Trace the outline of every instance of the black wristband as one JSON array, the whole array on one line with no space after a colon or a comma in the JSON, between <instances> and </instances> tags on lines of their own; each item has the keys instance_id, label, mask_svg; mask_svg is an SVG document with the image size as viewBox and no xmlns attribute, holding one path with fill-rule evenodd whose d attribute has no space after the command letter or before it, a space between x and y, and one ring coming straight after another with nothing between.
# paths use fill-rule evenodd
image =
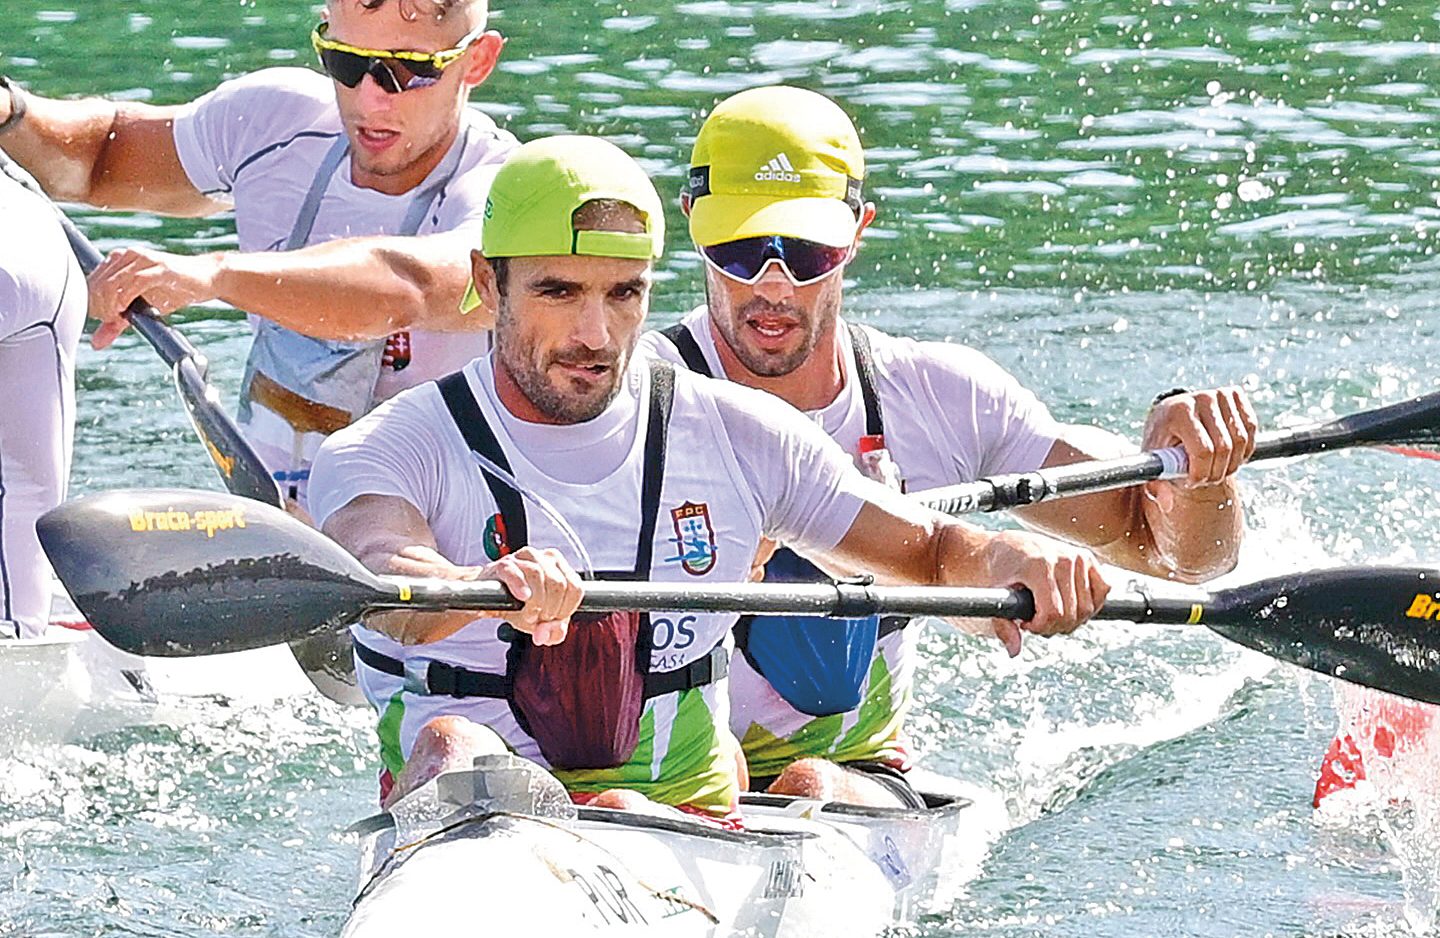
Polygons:
<instances>
[{"instance_id":1,"label":"black wristband","mask_svg":"<svg viewBox=\"0 0 1440 938\"><path fill-rule=\"evenodd\" d=\"M1190 393L1188 389L1181 387L1176 387L1163 391L1156 395L1152 402L1152 408L1168 398L1185 394Z\"/></svg>"},{"instance_id":2,"label":"black wristband","mask_svg":"<svg viewBox=\"0 0 1440 938\"><path fill-rule=\"evenodd\" d=\"M0 75L0 84L9 94L11 109L9 116L0 124L0 134L4 133L16 125L25 116L27 109L24 93L8 76Z\"/></svg>"}]
</instances>

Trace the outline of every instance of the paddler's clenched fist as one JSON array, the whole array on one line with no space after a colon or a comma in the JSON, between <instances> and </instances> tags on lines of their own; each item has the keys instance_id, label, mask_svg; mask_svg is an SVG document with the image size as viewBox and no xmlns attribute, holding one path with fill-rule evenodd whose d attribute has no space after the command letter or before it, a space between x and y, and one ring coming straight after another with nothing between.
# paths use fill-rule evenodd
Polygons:
<instances>
[{"instance_id":1,"label":"paddler's clenched fist","mask_svg":"<svg viewBox=\"0 0 1440 938\"><path fill-rule=\"evenodd\" d=\"M372 613L365 618L365 625L407 645L432 643L449 637L479 617L504 619L518 630L530 634L537 645L553 645L563 641L568 632L569 620L583 597L582 580L566 560L554 549L523 548L492 563L476 566L453 565L429 546L410 545L394 553L382 569L408 576L423 576L456 581L499 581L524 605L518 610L476 612L472 610L430 611L392 610ZM327 533L338 529L327 526Z\"/></svg>"},{"instance_id":2,"label":"paddler's clenched fist","mask_svg":"<svg viewBox=\"0 0 1440 938\"><path fill-rule=\"evenodd\" d=\"M535 645L552 645L560 643L567 636L570 618L577 609L583 596L582 580L559 552L553 549L536 549L528 546L478 569L477 579L494 579L505 585L516 599L525 605L518 611L498 611L491 614L507 621L518 630L530 634Z\"/></svg>"},{"instance_id":3,"label":"paddler's clenched fist","mask_svg":"<svg viewBox=\"0 0 1440 938\"><path fill-rule=\"evenodd\" d=\"M222 254L180 255L143 248L126 248L112 252L88 277L90 316L102 322L92 335L92 346L99 350L111 344L129 325L122 315L137 298L143 298L162 314L215 298L215 281L221 266Z\"/></svg>"},{"instance_id":4,"label":"paddler's clenched fist","mask_svg":"<svg viewBox=\"0 0 1440 938\"><path fill-rule=\"evenodd\" d=\"M993 536L981 551L987 585L1006 588L1025 587L1034 595L1035 615L1027 622L993 619L994 631L1012 657L1020 652L1022 630L1044 636L1069 633L1094 616L1103 604L1110 588L1103 576L1098 562L1090 551L1045 536L1021 532L1002 532Z\"/></svg>"},{"instance_id":5,"label":"paddler's clenched fist","mask_svg":"<svg viewBox=\"0 0 1440 938\"><path fill-rule=\"evenodd\" d=\"M1187 476L1172 482L1151 482L1147 488L1167 512L1177 487L1188 490L1213 486L1223 482L1236 472L1253 454L1258 430L1258 421L1247 395L1241 388L1231 386L1212 390L1166 394L1157 400L1146 420L1142 445L1147 450L1177 446L1184 447L1188 462Z\"/></svg>"}]
</instances>

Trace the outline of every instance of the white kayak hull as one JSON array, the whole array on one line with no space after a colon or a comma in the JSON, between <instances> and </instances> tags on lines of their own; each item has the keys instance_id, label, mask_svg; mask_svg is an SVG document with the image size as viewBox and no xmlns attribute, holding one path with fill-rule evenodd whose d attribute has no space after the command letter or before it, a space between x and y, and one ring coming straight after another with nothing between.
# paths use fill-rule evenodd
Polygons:
<instances>
[{"instance_id":1,"label":"white kayak hull","mask_svg":"<svg viewBox=\"0 0 1440 938\"><path fill-rule=\"evenodd\" d=\"M144 658L114 648L93 632L63 593L57 590L51 626L39 637L0 640L0 743L58 743L124 726L183 719L186 698L219 698L230 702L259 703L310 692L311 686L285 646L198 658Z\"/></svg>"},{"instance_id":2,"label":"white kayak hull","mask_svg":"<svg viewBox=\"0 0 1440 938\"><path fill-rule=\"evenodd\" d=\"M973 877L999 825L964 798L934 798L931 810L866 809L773 796L751 797L743 806L747 831L735 832L683 816L649 816L605 809L562 807L551 792L548 810L526 811L526 795L515 796L515 785L495 784L497 777L547 779L531 786L531 794L557 781L534 765L509 755L477 759L477 771L441 777L451 790L446 807L455 808L454 790L481 792L467 808L444 815L442 806L431 803L433 822L406 827L403 802L396 810L398 826L371 832L365 837L362 886L343 938L379 938L399 933L443 934L448 928L499 934L510 927L541 935L623 931L626 935L747 936L874 935L927 911L948 907L964 880Z\"/></svg>"},{"instance_id":3,"label":"white kayak hull","mask_svg":"<svg viewBox=\"0 0 1440 938\"><path fill-rule=\"evenodd\" d=\"M94 637L89 630L56 625L37 638L0 640L0 735L6 743L48 743L151 718L157 700L146 683L143 663L114 649Z\"/></svg>"}]
</instances>

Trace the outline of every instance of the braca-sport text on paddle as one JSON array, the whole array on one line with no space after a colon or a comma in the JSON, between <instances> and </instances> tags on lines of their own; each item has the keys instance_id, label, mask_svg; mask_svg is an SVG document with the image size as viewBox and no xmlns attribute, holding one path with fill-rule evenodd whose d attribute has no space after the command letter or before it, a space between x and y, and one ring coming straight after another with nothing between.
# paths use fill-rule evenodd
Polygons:
<instances>
[{"instance_id":1,"label":"braca-sport text on paddle","mask_svg":"<svg viewBox=\"0 0 1440 938\"><path fill-rule=\"evenodd\" d=\"M519 606L499 582L448 582L373 575L338 544L279 510L221 493L180 490L119 490L69 502L42 516L37 526L41 541L65 587L102 636L124 650L146 655L181 656L235 651L285 642L355 622L368 612L386 609L505 609ZM1101 619L1205 625L1222 636L1286 662L1414 699L1440 704L1440 568L1360 567L1297 573L1215 592L1167 587L1166 596L1114 591ZM717 584L589 582L583 609L701 610L853 616L888 614L1028 618L1034 611L1026 591L940 587L882 587L864 584Z\"/></svg>"}]
</instances>

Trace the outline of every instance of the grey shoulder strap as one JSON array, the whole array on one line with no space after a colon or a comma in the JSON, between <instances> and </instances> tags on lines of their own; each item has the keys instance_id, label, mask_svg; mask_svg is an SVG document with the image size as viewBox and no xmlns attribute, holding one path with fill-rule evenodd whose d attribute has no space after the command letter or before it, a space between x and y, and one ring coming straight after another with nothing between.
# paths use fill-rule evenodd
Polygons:
<instances>
[{"instance_id":1,"label":"grey shoulder strap","mask_svg":"<svg viewBox=\"0 0 1440 938\"><path fill-rule=\"evenodd\" d=\"M460 138L452 145L450 152L434 173L431 181L422 185L409 206L399 234L408 236L416 234L438 196L452 181L457 174L470 143L470 128L467 123L462 129Z\"/></svg>"},{"instance_id":2,"label":"grey shoulder strap","mask_svg":"<svg viewBox=\"0 0 1440 938\"><path fill-rule=\"evenodd\" d=\"M304 247L309 241L322 200L337 170L349 152L349 140L343 134L338 137L317 168L309 188L285 244L284 250L289 251Z\"/></svg>"}]
</instances>

